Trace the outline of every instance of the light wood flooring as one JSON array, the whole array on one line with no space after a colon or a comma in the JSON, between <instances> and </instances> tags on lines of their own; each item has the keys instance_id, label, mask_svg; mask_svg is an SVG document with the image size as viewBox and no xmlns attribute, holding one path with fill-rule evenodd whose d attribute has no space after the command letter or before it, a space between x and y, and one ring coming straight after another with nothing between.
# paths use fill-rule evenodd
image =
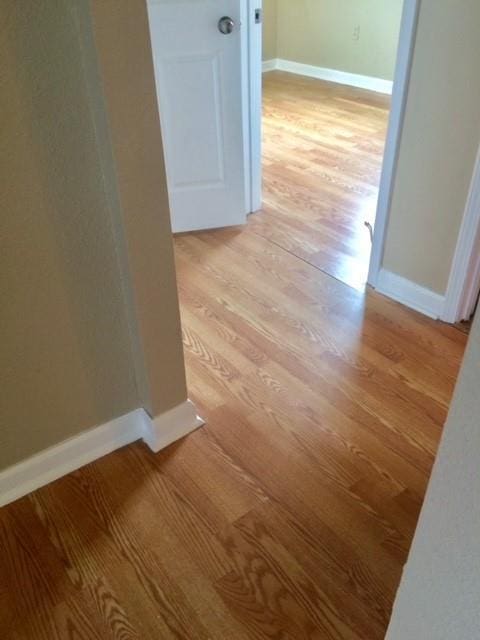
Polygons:
<instances>
[{"instance_id":1,"label":"light wood flooring","mask_svg":"<svg viewBox=\"0 0 480 640\"><path fill-rule=\"evenodd\" d=\"M365 294L330 276L315 243L323 231L313 234L306 218L319 194L309 192L307 179L300 194L289 170L285 174L266 144L266 209L244 227L178 236L175 242L189 392L208 425L155 456L140 443L126 447L0 510L0 637L10 640L105 639L178 640L379 640L384 637L394 596L410 544L467 337L454 327L435 322L370 291ZM371 131L378 126L377 98L343 88L327 87L333 100L338 93L352 115L370 113L373 120L357 138L356 149L365 146L367 172L373 164ZM345 247L341 229L348 228L345 205L336 205L333 192L341 181L340 165L321 219L332 205L338 225L329 230ZM287 219L290 197L299 236L292 237ZM281 76L276 90L288 104L287 78ZM338 121L335 127L348 164L347 144ZM282 215L282 237L278 236L275 204ZM371 176L365 182L366 198L374 193ZM295 121L287 109L275 119ZM330 133L330 146L335 147L336 134ZM282 142L280 125L275 136ZM294 245L305 252L298 257Z\"/></svg>"},{"instance_id":2,"label":"light wood flooring","mask_svg":"<svg viewBox=\"0 0 480 640\"><path fill-rule=\"evenodd\" d=\"M364 222L374 224L379 182L390 106L389 96L281 72L275 71L264 74L263 158L264 176L264 206L262 212L251 217L256 232L334 277L360 290L364 289L367 276L371 246L370 234Z\"/></svg>"}]
</instances>

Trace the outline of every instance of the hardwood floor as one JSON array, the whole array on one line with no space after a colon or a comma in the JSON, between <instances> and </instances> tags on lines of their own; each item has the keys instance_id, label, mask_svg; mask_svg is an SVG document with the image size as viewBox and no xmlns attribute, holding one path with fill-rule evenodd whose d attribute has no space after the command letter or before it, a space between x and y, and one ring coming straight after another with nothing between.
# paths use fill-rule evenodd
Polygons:
<instances>
[{"instance_id":1,"label":"hardwood floor","mask_svg":"<svg viewBox=\"0 0 480 640\"><path fill-rule=\"evenodd\" d=\"M2 639L241 640L379 640L384 637L392 603L414 530L466 340L462 332L422 316L369 290L366 295L323 272L310 254L295 255L295 249L319 238L306 222L308 190L300 197L275 162L266 169L267 210L244 227L178 236L175 243L189 392L208 424L156 456L139 443L126 447L0 510L0 626ZM299 237L284 228L279 239L274 206L286 216L289 195L301 204L295 223ZM346 100L353 115L356 100Z\"/></svg>"},{"instance_id":2,"label":"hardwood floor","mask_svg":"<svg viewBox=\"0 0 480 640\"><path fill-rule=\"evenodd\" d=\"M336 278L361 290L365 288L371 247L370 233L363 222L368 221L373 227L389 112L390 98L380 94L277 71L264 74L263 151L264 159L264 209L250 220L258 233Z\"/></svg>"}]
</instances>

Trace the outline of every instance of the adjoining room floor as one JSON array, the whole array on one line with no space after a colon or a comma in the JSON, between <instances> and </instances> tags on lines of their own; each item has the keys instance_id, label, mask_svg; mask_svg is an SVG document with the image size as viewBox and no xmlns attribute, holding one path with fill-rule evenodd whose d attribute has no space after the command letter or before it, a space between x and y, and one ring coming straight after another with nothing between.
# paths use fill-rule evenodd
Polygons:
<instances>
[{"instance_id":1,"label":"adjoining room floor","mask_svg":"<svg viewBox=\"0 0 480 640\"><path fill-rule=\"evenodd\" d=\"M0 622L3 638L10 640L106 639L173 640L260 640L265 639L382 640L424 495L467 337L459 329L438 323L370 291L365 294L329 275L307 252L297 255L295 246L306 247L308 231L284 247L288 233L279 239L276 204L293 187L273 171L265 177L267 212L250 218L246 227L180 235L175 243L189 394L208 424L155 456L141 442L118 451L0 510ZM307 194L292 196L306 213ZM285 215L286 201L277 211Z\"/></svg>"},{"instance_id":2,"label":"adjoining room floor","mask_svg":"<svg viewBox=\"0 0 480 640\"><path fill-rule=\"evenodd\" d=\"M367 276L371 244L369 232L363 223L366 219L373 227L391 97L372 92L277 71L263 74L263 142L264 206L262 212L251 217L257 232L334 277L360 290L364 288ZM275 226L270 222L273 215Z\"/></svg>"}]
</instances>

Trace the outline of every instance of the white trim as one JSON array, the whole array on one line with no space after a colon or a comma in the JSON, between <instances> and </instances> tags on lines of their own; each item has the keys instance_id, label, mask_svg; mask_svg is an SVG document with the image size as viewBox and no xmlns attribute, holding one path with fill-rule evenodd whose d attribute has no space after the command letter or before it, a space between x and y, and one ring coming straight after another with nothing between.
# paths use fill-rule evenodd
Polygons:
<instances>
[{"instance_id":1,"label":"white trim","mask_svg":"<svg viewBox=\"0 0 480 640\"><path fill-rule=\"evenodd\" d=\"M204 423L203 419L198 416L195 406L189 399L181 404L153 419L148 418L145 422L144 430L142 435L143 439L152 451L157 452L203 425Z\"/></svg>"},{"instance_id":2,"label":"white trim","mask_svg":"<svg viewBox=\"0 0 480 640\"><path fill-rule=\"evenodd\" d=\"M262 68L269 70L275 69L295 74L319 79L387 94L391 94L393 82L379 78L350 73L334 69L327 68L305 64L280 58L263 63Z\"/></svg>"},{"instance_id":3,"label":"white trim","mask_svg":"<svg viewBox=\"0 0 480 640\"><path fill-rule=\"evenodd\" d=\"M204 422L197 416L194 405L188 400L173 409L152 420L143 409L137 409L125 415L66 440L0 472L0 506L5 505L77 469L142 437L151 450L157 451L201 426Z\"/></svg>"},{"instance_id":4,"label":"white trim","mask_svg":"<svg viewBox=\"0 0 480 640\"><path fill-rule=\"evenodd\" d=\"M432 318L437 319L442 316L445 302L445 298L441 295L419 285L396 274L388 271L382 268L378 274L376 291L393 299L419 312Z\"/></svg>"},{"instance_id":5,"label":"white trim","mask_svg":"<svg viewBox=\"0 0 480 640\"><path fill-rule=\"evenodd\" d=\"M278 60L276 59L269 59L271 60L266 60L262 61L262 73L272 71L278 68L277 66Z\"/></svg>"},{"instance_id":6,"label":"white trim","mask_svg":"<svg viewBox=\"0 0 480 640\"><path fill-rule=\"evenodd\" d=\"M368 277L368 283L375 288L383 260L384 249L387 225L391 204L401 136L403 127L411 70L420 3L420 0L404 0L392 96L390 115L380 182L378 199Z\"/></svg>"},{"instance_id":7,"label":"white trim","mask_svg":"<svg viewBox=\"0 0 480 640\"><path fill-rule=\"evenodd\" d=\"M248 0L248 60L249 82L249 113L248 132L250 140L249 148L250 152L249 165L246 169L248 174L248 179L250 183L248 207L247 213L257 212L262 207L262 153L261 149L262 127L262 50L263 4L262 0ZM261 12L261 22L257 23L255 19L255 13L259 8Z\"/></svg>"},{"instance_id":8,"label":"white trim","mask_svg":"<svg viewBox=\"0 0 480 640\"><path fill-rule=\"evenodd\" d=\"M241 80L242 124L242 135L244 166L244 204L245 216L250 212L252 199L252 171L253 159L251 142L252 142L252 120L254 116L252 110L254 107L251 91L251 84L252 80L251 76L250 59L251 53L250 49L251 25L248 19L249 15L249 0L241 0L240 5L240 23L241 27L240 32L241 43L240 47L241 57Z\"/></svg>"},{"instance_id":9,"label":"white trim","mask_svg":"<svg viewBox=\"0 0 480 640\"><path fill-rule=\"evenodd\" d=\"M480 148L476 160L464 214L461 225L451 269L445 299L445 306L441 319L447 322L453 323L468 319L474 311L480 286Z\"/></svg>"}]
</instances>

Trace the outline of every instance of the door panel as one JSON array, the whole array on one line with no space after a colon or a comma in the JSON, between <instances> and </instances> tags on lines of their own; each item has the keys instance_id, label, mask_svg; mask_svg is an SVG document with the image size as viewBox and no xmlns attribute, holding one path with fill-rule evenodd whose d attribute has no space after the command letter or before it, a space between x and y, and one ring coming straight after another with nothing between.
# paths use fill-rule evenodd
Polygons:
<instances>
[{"instance_id":1,"label":"door panel","mask_svg":"<svg viewBox=\"0 0 480 640\"><path fill-rule=\"evenodd\" d=\"M200 187L223 186L225 172L223 148L223 123L220 99L220 63L218 54L201 57L185 57L164 61L163 66L164 89L163 116L168 135L176 143L170 146L170 168L171 186L175 189L194 189ZM195 109L203 114L202 128L197 127L198 122L191 114L191 104L195 104ZM182 77L182 83L178 82L178 77Z\"/></svg>"},{"instance_id":2,"label":"door panel","mask_svg":"<svg viewBox=\"0 0 480 640\"><path fill-rule=\"evenodd\" d=\"M242 72L242 44L240 0L149 0L148 7L155 72L166 165L173 232L242 224L246 219L244 131L242 89ZM223 16L229 16L236 22L233 32L225 36L218 30L218 21Z\"/></svg>"}]
</instances>

